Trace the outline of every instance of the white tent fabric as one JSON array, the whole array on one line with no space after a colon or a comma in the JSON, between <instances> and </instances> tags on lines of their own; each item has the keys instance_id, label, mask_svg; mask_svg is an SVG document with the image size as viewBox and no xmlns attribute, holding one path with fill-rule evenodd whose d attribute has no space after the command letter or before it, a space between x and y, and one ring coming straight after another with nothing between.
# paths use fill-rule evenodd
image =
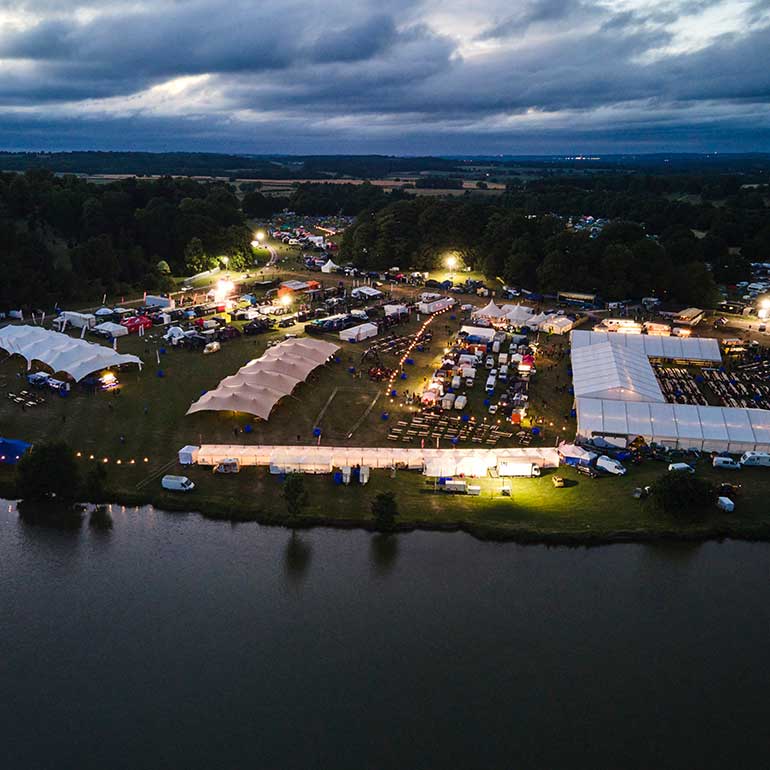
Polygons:
<instances>
[{"instance_id":1,"label":"white tent fabric","mask_svg":"<svg viewBox=\"0 0 770 770\"><path fill-rule=\"evenodd\" d=\"M634 438L639 435L646 440L674 448L741 453L745 451L770 451L770 411L766 410L655 403L639 403L587 398L577 398L578 436L588 440L595 435L614 434Z\"/></svg>"},{"instance_id":2,"label":"white tent fabric","mask_svg":"<svg viewBox=\"0 0 770 770\"><path fill-rule=\"evenodd\" d=\"M544 313L537 313L529 316L527 320L527 326L532 329L539 329L541 323L547 320L551 315Z\"/></svg>"},{"instance_id":3,"label":"white tent fabric","mask_svg":"<svg viewBox=\"0 0 770 770\"><path fill-rule=\"evenodd\" d=\"M340 339L349 342L358 342L375 336L378 334L379 330L377 325L372 323L365 323L348 329L342 330L339 334Z\"/></svg>"},{"instance_id":4,"label":"white tent fabric","mask_svg":"<svg viewBox=\"0 0 770 770\"><path fill-rule=\"evenodd\" d=\"M54 373L64 372L77 382L90 374L110 367L133 363L141 367L143 362L137 356L117 353L111 348L70 337L68 335L39 327L27 326L6 326L0 330L0 347L10 354L18 354L25 358L29 367L33 361L37 361L49 367Z\"/></svg>"},{"instance_id":5,"label":"white tent fabric","mask_svg":"<svg viewBox=\"0 0 770 770\"><path fill-rule=\"evenodd\" d=\"M104 322L95 326L95 330L104 334L109 334L113 337L120 337L128 335L129 331L125 326L111 322Z\"/></svg>"},{"instance_id":6,"label":"white tent fabric","mask_svg":"<svg viewBox=\"0 0 770 770\"><path fill-rule=\"evenodd\" d=\"M490 341L494 339L496 332L494 328L462 325L460 331L461 334L465 333L467 335Z\"/></svg>"},{"instance_id":7,"label":"white tent fabric","mask_svg":"<svg viewBox=\"0 0 770 770\"><path fill-rule=\"evenodd\" d=\"M651 335L633 335L583 330L572 330L571 335L571 344L573 349L598 345L608 342L613 345L643 353L649 358L664 358L705 362L722 362L718 340L711 338L689 337L670 337Z\"/></svg>"},{"instance_id":8,"label":"white tent fabric","mask_svg":"<svg viewBox=\"0 0 770 770\"><path fill-rule=\"evenodd\" d=\"M499 318L503 318L507 315L504 310L496 305L491 299L490 301L485 307L473 312L472 317L494 319Z\"/></svg>"},{"instance_id":9,"label":"white tent fabric","mask_svg":"<svg viewBox=\"0 0 770 770\"><path fill-rule=\"evenodd\" d=\"M335 467L368 466L372 468L391 468L395 466L422 470L428 476L485 476L488 470L503 462L518 461L529 461L546 468L559 467L558 449L552 447L485 449L438 449L373 447L216 445L203 445L199 448L184 447L185 454L199 464L213 467L225 458L236 458L242 466L270 466L275 473L291 471L317 473L329 472Z\"/></svg>"},{"instance_id":10,"label":"white tent fabric","mask_svg":"<svg viewBox=\"0 0 770 770\"><path fill-rule=\"evenodd\" d=\"M321 268L321 272L326 273L330 273L334 272L339 269L339 266L334 263L330 258Z\"/></svg>"},{"instance_id":11,"label":"white tent fabric","mask_svg":"<svg viewBox=\"0 0 770 770\"><path fill-rule=\"evenodd\" d=\"M629 401L666 402L648 359L644 354L606 342L599 345L572 349L573 384L575 396Z\"/></svg>"},{"instance_id":12,"label":"white tent fabric","mask_svg":"<svg viewBox=\"0 0 770 770\"><path fill-rule=\"evenodd\" d=\"M540 330L552 334L565 334L571 331L574 325L573 321L565 315L551 314L538 324Z\"/></svg>"},{"instance_id":13,"label":"white tent fabric","mask_svg":"<svg viewBox=\"0 0 770 770\"><path fill-rule=\"evenodd\" d=\"M402 304L388 304L384 306L384 311L386 316L391 316L395 315L406 314L409 312L407 306Z\"/></svg>"},{"instance_id":14,"label":"white tent fabric","mask_svg":"<svg viewBox=\"0 0 770 770\"><path fill-rule=\"evenodd\" d=\"M530 326L531 319L533 318L533 308L525 305L515 304L517 305L505 305L501 308L508 322L516 326Z\"/></svg>"},{"instance_id":15,"label":"white tent fabric","mask_svg":"<svg viewBox=\"0 0 770 770\"><path fill-rule=\"evenodd\" d=\"M372 299L384 296L383 292L373 287L364 285L355 288L351 290L351 296L359 298L368 298Z\"/></svg>"},{"instance_id":16,"label":"white tent fabric","mask_svg":"<svg viewBox=\"0 0 770 770\"><path fill-rule=\"evenodd\" d=\"M267 420L278 401L291 393L300 382L305 381L310 372L323 364L338 350L339 346L322 340L293 338L285 341L269 349L263 356L248 363L235 374L224 378L215 389L206 393L189 407L187 414L203 411L236 411L252 414L262 419Z\"/></svg>"},{"instance_id":17,"label":"white tent fabric","mask_svg":"<svg viewBox=\"0 0 770 770\"><path fill-rule=\"evenodd\" d=\"M562 442L558 447L559 455L565 458L572 458L587 463L596 457L596 453L587 450L573 443L573 444Z\"/></svg>"},{"instance_id":18,"label":"white tent fabric","mask_svg":"<svg viewBox=\"0 0 770 770\"><path fill-rule=\"evenodd\" d=\"M95 311L94 316L108 316L113 314L113 310L107 307L102 307Z\"/></svg>"}]
</instances>

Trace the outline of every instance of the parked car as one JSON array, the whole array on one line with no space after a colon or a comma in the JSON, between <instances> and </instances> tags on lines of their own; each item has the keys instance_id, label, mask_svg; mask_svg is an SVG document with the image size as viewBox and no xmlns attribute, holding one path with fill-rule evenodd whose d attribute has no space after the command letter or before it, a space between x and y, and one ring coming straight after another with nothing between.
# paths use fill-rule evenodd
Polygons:
<instances>
[{"instance_id":1,"label":"parked car","mask_svg":"<svg viewBox=\"0 0 770 770\"><path fill-rule=\"evenodd\" d=\"M258 319L246 324L243 328L243 333L248 336L255 335L267 332L271 330L271 324L264 320Z\"/></svg>"},{"instance_id":2,"label":"parked car","mask_svg":"<svg viewBox=\"0 0 770 770\"><path fill-rule=\"evenodd\" d=\"M669 464L668 471L673 472L695 473L695 470L690 464L678 462Z\"/></svg>"},{"instance_id":3,"label":"parked car","mask_svg":"<svg viewBox=\"0 0 770 770\"><path fill-rule=\"evenodd\" d=\"M740 470L742 466L739 462L730 457L720 456L713 457L712 466L715 468L721 469Z\"/></svg>"},{"instance_id":4,"label":"parked car","mask_svg":"<svg viewBox=\"0 0 770 770\"><path fill-rule=\"evenodd\" d=\"M600 475L593 467L585 465L579 465L575 468L579 474L584 475L590 478L598 478Z\"/></svg>"},{"instance_id":5,"label":"parked car","mask_svg":"<svg viewBox=\"0 0 770 770\"><path fill-rule=\"evenodd\" d=\"M241 332L235 327L231 326L225 326L217 331L216 336L216 340L223 341L236 338L241 336Z\"/></svg>"}]
</instances>

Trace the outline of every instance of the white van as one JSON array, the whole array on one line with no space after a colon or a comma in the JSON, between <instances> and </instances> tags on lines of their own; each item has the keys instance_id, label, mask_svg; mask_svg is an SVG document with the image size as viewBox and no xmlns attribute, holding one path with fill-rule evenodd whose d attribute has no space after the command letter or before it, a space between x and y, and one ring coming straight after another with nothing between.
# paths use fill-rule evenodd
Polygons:
<instances>
[{"instance_id":1,"label":"white van","mask_svg":"<svg viewBox=\"0 0 770 770\"><path fill-rule=\"evenodd\" d=\"M190 479L185 476L169 475L164 475L161 481L162 487L167 490L188 492L193 490L195 485Z\"/></svg>"},{"instance_id":2,"label":"white van","mask_svg":"<svg viewBox=\"0 0 770 770\"><path fill-rule=\"evenodd\" d=\"M740 461L741 465L749 467L759 466L760 467L770 467L770 453L751 451L747 451L741 456Z\"/></svg>"},{"instance_id":3,"label":"white van","mask_svg":"<svg viewBox=\"0 0 770 770\"><path fill-rule=\"evenodd\" d=\"M712 464L714 468L739 470L742 466L739 462L730 457L716 456L713 459Z\"/></svg>"},{"instance_id":4,"label":"white van","mask_svg":"<svg viewBox=\"0 0 770 770\"><path fill-rule=\"evenodd\" d=\"M509 354L507 353L500 353L498 357L498 363L502 366L507 364L508 362Z\"/></svg>"},{"instance_id":5,"label":"white van","mask_svg":"<svg viewBox=\"0 0 770 770\"><path fill-rule=\"evenodd\" d=\"M489 370L493 369L494 367L494 358L490 355L491 356L487 356L485 363L485 368Z\"/></svg>"},{"instance_id":6,"label":"white van","mask_svg":"<svg viewBox=\"0 0 770 770\"><path fill-rule=\"evenodd\" d=\"M451 382L451 386L453 389L457 389L461 387L461 377L458 375L454 375Z\"/></svg>"},{"instance_id":7,"label":"white van","mask_svg":"<svg viewBox=\"0 0 770 770\"><path fill-rule=\"evenodd\" d=\"M687 463L671 463L668 467L668 471L673 472L681 472L694 473L695 469Z\"/></svg>"},{"instance_id":8,"label":"white van","mask_svg":"<svg viewBox=\"0 0 770 770\"><path fill-rule=\"evenodd\" d=\"M493 390L495 387L496 381L496 377L494 376L489 376L487 379L485 387L486 390Z\"/></svg>"},{"instance_id":9,"label":"white van","mask_svg":"<svg viewBox=\"0 0 770 770\"><path fill-rule=\"evenodd\" d=\"M499 371L499 376L502 381L507 381L508 373L508 365L506 364L502 364Z\"/></svg>"}]
</instances>

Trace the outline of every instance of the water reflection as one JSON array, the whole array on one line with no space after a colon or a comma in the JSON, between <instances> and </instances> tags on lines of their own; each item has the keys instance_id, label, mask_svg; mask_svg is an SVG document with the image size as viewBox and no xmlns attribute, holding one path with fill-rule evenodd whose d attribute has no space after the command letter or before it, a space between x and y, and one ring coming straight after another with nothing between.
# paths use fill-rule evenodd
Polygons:
<instances>
[{"instance_id":1,"label":"water reflection","mask_svg":"<svg viewBox=\"0 0 770 770\"><path fill-rule=\"evenodd\" d=\"M395 565L398 556L399 548L399 537L393 534L385 533L377 533L371 536L370 545L370 549L372 565L376 573L383 576L389 574Z\"/></svg>"},{"instance_id":2,"label":"water reflection","mask_svg":"<svg viewBox=\"0 0 770 770\"><path fill-rule=\"evenodd\" d=\"M32 501L21 501L16 505L20 521L29 526L42 527L60 530L67 530L76 531L80 529L84 516L84 508L77 506L68 506Z\"/></svg>"},{"instance_id":3,"label":"water reflection","mask_svg":"<svg viewBox=\"0 0 770 770\"><path fill-rule=\"evenodd\" d=\"M310 543L305 540L293 529L285 547L284 562L285 573L290 582L296 584L300 584L303 582L312 558L312 547Z\"/></svg>"},{"instance_id":4,"label":"water reflection","mask_svg":"<svg viewBox=\"0 0 770 770\"><path fill-rule=\"evenodd\" d=\"M642 556L648 561L654 563L658 562L670 565L686 566L697 557L704 543L694 541L661 541L642 545Z\"/></svg>"}]
</instances>

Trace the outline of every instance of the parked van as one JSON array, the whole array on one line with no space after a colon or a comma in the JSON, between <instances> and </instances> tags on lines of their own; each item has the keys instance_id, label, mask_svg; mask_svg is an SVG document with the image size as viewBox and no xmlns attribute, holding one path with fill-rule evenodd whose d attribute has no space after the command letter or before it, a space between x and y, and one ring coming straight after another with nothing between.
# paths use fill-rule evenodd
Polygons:
<instances>
[{"instance_id":1,"label":"parked van","mask_svg":"<svg viewBox=\"0 0 770 770\"><path fill-rule=\"evenodd\" d=\"M747 451L741 456L740 461L741 465L749 467L759 466L762 467L770 467L770 453L751 451Z\"/></svg>"},{"instance_id":2,"label":"parked van","mask_svg":"<svg viewBox=\"0 0 770 770\"><path fill-rule=\"evenodd\" d=\"M487 379L485 387L486 390L493 390L495 387L496 381L496 377L494 376L489 376Z\"/></svg>"},{"instance_id":3,"label":"parked van","mask_svg":"<svg viewBox=\"0 0 770 770\"><path fill-rule=\"evenodd\" d=\"M739 470L742 466L739 462L730 457L721 456L717 456L713 458L712 464L714 468Z\"/></svg>"},{"instance_id":4,"label":"parked van","mask_svg":"<svg viewBox=\"0 0 770 770\"><path fill-rule=\"evenodd\" d=\"M494 358L491 356L487 356L485 363L485 367L489 370L493 369L494 367Z\"/></svg>"},{"instance_id":5,"label":"parked van","mask_svg":"<svg viewBox=\"0 0 770 770\"><path fill-rule=\"evenodd\" d=\"M500 353L498 357L498 363L502 366L508 363L509 354L507 353Z\"/></svg>"},{"instance_id":6,"label":"parked van","mask_svg":"<svg viewBox=\"0 0 770 770\"><path fill-rule=\"evenodd\" d=\"M504 381L507 381L508 373L508 366L507 364L503 364L500 369L499 374L500 379Z\"/></svg>"},{"instance_id":7,"label":"parked van","mask_svg":"<svg viewBox=\"0 0 770 770\"><path fill-rule=\"evenodd\" d=\"M195 485L190 479L185 476L169 475L164 475L161 481L162 487L167 490L188 492L193 490Z\"/></svg>"},{"instance_id":8,"label":"parked van","mask_svg":"<svg viewBox=\"0 0 770 770\"><path fill-rule=\"evenodd\" d=\"M687 463L670 463L667 469L671 472L681 472L694 473L695 469Z\"/></svg>"}]
</instances>

